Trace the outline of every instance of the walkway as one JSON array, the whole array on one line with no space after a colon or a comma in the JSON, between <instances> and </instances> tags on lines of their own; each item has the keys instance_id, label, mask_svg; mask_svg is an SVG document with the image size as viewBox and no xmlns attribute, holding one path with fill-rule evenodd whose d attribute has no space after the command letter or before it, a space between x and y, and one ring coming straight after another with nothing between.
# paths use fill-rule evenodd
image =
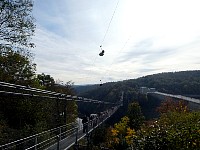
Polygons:
<instances>
[{"instance_id":1,"label":"walkway","mask_svg":"<svg viewBox=\"0 0 200 150\"><path fill-rule=\"evenodd\" d=\"M27 137L10 143L4 145L0 145L0 150L10 150L14 149L27 150L39 150L43 149L50 150L66 150L73 146L75 144L80 140L86 136L98 127L114 114L120 106L116 106L106 111L102 112L102 115L98 117L100 118L95 119L95 118L88 123L88 131L87 133L83 133L83 125L80 126L77 122L75 122L65 125L55 128ZM94 126L93 122L97 122L96 126Z\"/></svg>"},{"instance_id":2,"label":"walkway","mask_svg":"<svg viewBox=\"0 0 200 150\"><path fill-rule=\"evenodd\" d=\"M180 99L188 101L195 103L200 104L200 100L195 98L188 97L180 95L166 94L167 93L157 92L151 92L159 95L168 96L174 98ZM149 93L151 93L150 91Z\"/></svg>"}]
</instances>

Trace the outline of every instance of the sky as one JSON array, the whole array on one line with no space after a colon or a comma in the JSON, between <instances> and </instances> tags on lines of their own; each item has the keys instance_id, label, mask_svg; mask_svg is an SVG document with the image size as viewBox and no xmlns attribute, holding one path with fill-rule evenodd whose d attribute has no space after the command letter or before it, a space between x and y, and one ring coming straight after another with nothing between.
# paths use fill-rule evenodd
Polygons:
<instances>
[{"instance_id":1,"label":"sky","mask_svg":"<svg viewBox=\"0 0 200 150\"><path fill-rule=\"evenodd\" d=\"M199 17L200 11L199 7L200 5L200 0L34 0L33 16L36 20L36 28L35 35L32 40L37 46L31 51L35 55L34 61L37 65L37 73L43 73L51 75L55 80L59 80L64 82L71 81L75 84L97 84L138 78L147 75L164 72L170 72L190 70L200 70L200 21ZM100 45L105 51L104 56L99 56L101 50Z\"/></svg>"}]
</instances>

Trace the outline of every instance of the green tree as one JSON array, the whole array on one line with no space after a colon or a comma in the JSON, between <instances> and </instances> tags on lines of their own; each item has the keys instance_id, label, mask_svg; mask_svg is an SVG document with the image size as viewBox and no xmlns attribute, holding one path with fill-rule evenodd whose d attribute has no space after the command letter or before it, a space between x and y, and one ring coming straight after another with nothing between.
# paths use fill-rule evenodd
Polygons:
<instances>
[{"instance_id":1,"label":"green tree","mask_svg":"<svg viewBox=\"0 0 200 150\"><path fill-rule=\"evenodd\" d=\"M42 74L38 74L37 77L39 81L41 86L45 86L48 91L49 88L50 90L53 85L54 87L55 82L53 78L54 77L49 76L51 75L45 75L43 72Z\"/></svg>"},{"instance_id":2,"label":"green tree","mask_svg":"<svg viewBox=\"0 0 200 150\"><path fill-rule=\"evenodd\" d=\"M6 82L32 86L37 83L33 83L36 81L35 78L36 64L32 63L31 60L31 55L28 54L30 53L25 53L21 51L14 51L10 48L6 48L8 49L2 49L0 52L0 80Z\"/></svg>"},{"instance_id":3,"label":"green tree","mask_svg":"<svg viewBox=\"0 0 200 150\"><path fill-rule=\"evenodd\" d=\"M135 102L134 102L130 104L129 104L128 108L127 115L130 121L129 122L129 126L131 129L135 129L136 130L140 129L140 128L144 121L144 117L141 111L141 109L139 103Z\"/></svg>"},{"instance_id":4,"label":"green tree","mask_svg":"<svg viewBox=\"0 0 200 150\"><path fill-rule=\"evenodd\" d=\"M57 103L59 108L59 112L62 112L63 113L61 120L62 124L65 124L70 122L75 121L75 120L77 117L78 113L78 109L77 105L75 101L69 101L63 100L65 101L57 101ZM74 92L72 87L73 83L73 82L70 81L62 85L58 84L54 87L56 92L65 93L63 94L70 95L74 95Z\"/></svg>"},{"instance_id":5,"label":"green tree","mask_svg":"<svg viewBox=\"0 0 200 150\"><path fill-rule=\"evenodd\" d=\"M53 117L54 126L62 125L70 122L74 121L77 116L78 113L77 110L78 109L75 101L71 101L61 100L58 99L53 102L53 107L52 105L53 112L55 116L56 117ZM55 92L61 93L67 95L74 95L74 92L72 86L73 86L73 82L70 81L64 84L60 82L55 83L54 79L49 75L46 75L42 74L38 76L40 81L44 81L45 82L41 82L45 85L45 89Z\"/></svg>"},{"instance_id":6,"label":"green tree","mask_svg":"<svg viewBox=\"0 0 200 150\"><path fill-rule=\"evenodd\" d=\"M1 0L0 3L0 48L5 47L19 48L26 47L34 47L34 44L30 42L31 36L33 36L35 29L34 19L32 15L33 1L31 0Z\"/></svg>"},{"instance_id":7,"label":"green tree","mask_svg":"<svg viewBox=\"0 0 200 150\"><path fill-rule=\"evenodd\" d=\"M6 82L15 83L37 87L40 84L32 82L34 77L36 68L36 64L32 63L32 56L28 48L34 47L34 44L30 42L33 35L34 35L35 29L34 19L32 15L33 1L29 0L21 1L23 0L2 0L0 3L0 80Z\"/></svg>"}]
</instances>

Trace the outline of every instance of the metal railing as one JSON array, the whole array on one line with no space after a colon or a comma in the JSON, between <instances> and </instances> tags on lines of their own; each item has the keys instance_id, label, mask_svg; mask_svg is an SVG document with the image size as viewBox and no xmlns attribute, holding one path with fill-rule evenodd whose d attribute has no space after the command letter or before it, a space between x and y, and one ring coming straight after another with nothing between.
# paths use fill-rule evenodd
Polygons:
<instances>
[{"instance_id":1,"label":"metal railing","mask_svg":"<svg viewBox=\"0 0 200 150\"><path fill-rule=\"evenodd\" d=\"M46 146L53 142L53 140L56 140L57 135L61 135L62 136L61 134L68 133L66 132L70 130L67 128L73 129L70 127L72 127L76 126L74 122L69 124L68 124L57 127L40 133L30 136L14 141L0 146L1 150L14 149L25 149L27 150L32 149L37 150L35 149L40 149L46 145Z\"/></svg>"},{"instance_id":2,"label":"metal railing","mask_svg":"<svg viewBox=\"0 0 200 150\"><path fill-rule=\"evenodd\" d=\"M3 145L0 145L0 150L7 150L11 149L18 150L34 150L45 149L53 145L57 145L57 149L59 149L60 144L59 143L66 139L68 139L77 135L77 140L74 140L71 144L76 142L81 138L79 132L82 132L81 131L83 127L79 127L76 122L74 122L69 124L61 126L42 132L28 137L17 140ZM70 95L39 89L33 88L27 86L12 84L4 82L0 82L0 95L7 96L13 95L18 96L36 97L40 98L59 99L57 100L75 101L80 102L95 103L99 104L100 103L110 105L114 108L107 111L106 115L99 116L98 121L98 125L99 125L106 120L104 119L112 114L113 114L117 107L114 107L115 106L119 104L96 100ZM89 125L88 128L89 132L90 132L97 127L92 125L92 129ZM82 135L83 137L86 135Z\"/></svg>"},{"instance_id":3,"label":"metal railing","mask_svg":"<svg viewBox=\"0 0 200 150\"><path fill-rule=\"evenodd\" d=\"M84 97L80 97L73 95L69 95L61 93L44 90L30 87L21 85L13 84L4 82L0 82L0 94L9 95L23 96L32 97L46 98L53 99L64 100L68 101L85 102L94 103L101 104L99 103L110 105L116 105L115 103L107 102L96 100L85 98Z\"/></svg>"},{"instance_id":4,"label":"metal railing","mask_svg":"<svg viewBox=\"0 0 200 150\"><path fill-rule=\"evenodd\" d=\"M59 150L61 146L62 147L63 147L62 143L65 143L64 149L67 149L74 145L78 143L78 141L91 132L96 128L99 126L108 119L111 115L115 113L119 106L117 106L102 113L103 114L97 117L99 118L93 118L95 119L91 120L84 124L78 124L78 122L75 122L57 127L40 133L24 138L15 141L2 145L0 145L0 150L33 150L50 149L54 149ZM83 133L83 127L87 125L87 132ZM72 139L70 143L69 139Z\"/></svg>"}]
</instances>

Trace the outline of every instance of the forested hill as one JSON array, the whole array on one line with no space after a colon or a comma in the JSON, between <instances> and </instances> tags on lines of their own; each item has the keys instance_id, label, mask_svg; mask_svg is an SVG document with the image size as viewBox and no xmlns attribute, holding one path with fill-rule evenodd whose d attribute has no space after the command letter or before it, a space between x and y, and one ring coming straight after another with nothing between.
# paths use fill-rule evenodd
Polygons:
<instances>
[{"instance_id":1,"label":"forested hill","mask_svg":"<svg viewBox=\"0 0 200 150\"><path fill-rule=\"evenodd\" d=\"M96 85L88 87L89 86L81 87L87 89L87 91L81 92L78 91L78 88L75 88L79 94L81 96L107 101L116 102L120 97L122 91L126 92L125 93L125 98L130 99L134 99L137 95L139 87L145 86L151 88L149 87L153 87L157 89L158 91L168 93L174 94L191 95L200 95L200 70L196 70L194 71L190 71L172 72L155 74L142 77L135 79L126 80L118 82L114 82L106 83L101 86L97 87Z\"/></svg>"},{"instance_id":2,"label":"forested hill","mask_svg":"<svg viewBox=\"0 0 200 150\"><path fill-rule=\"evenodd\" d=\"M95 89L99 87L99 85L95 84L96 85L92 84L94 85L91 84L89 85L73 85L72 87L76 90L76 94L79 95L80 93L84 93Z\"/></svg>"},{"instance_id":3,"label":"forested hill","mask_svg":"<svg viewBox=\"0 0 200 150\"><path fill-rule=\"evenodd\" d=\"M139 78L135 80L129 80L128 82L132 83L136 83L137 85L141 87L142 86L153 87L157 89L158 91L163 92L174 94L195 94L199 95L200 93L200 70L195 70L197 71L185 71L177 72L161 73L147 76Z\"/></svg>"}]
</instances>

